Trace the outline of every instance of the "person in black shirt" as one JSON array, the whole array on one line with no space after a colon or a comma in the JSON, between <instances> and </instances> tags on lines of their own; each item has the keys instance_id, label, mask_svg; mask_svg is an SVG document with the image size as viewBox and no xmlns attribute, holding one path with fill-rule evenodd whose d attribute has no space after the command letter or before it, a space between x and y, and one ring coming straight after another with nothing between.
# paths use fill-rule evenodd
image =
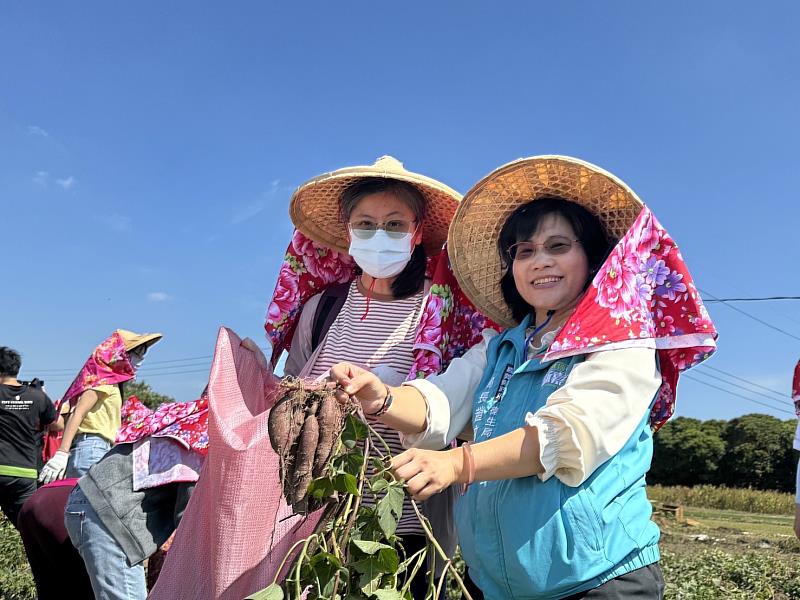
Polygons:
<instances>
[{"instance_id":1,"label":"person in black shirt","mask_svg":"<svg viewBox=\"0 0 800 600\"><path fill-rule=\"evenodd\" d=\"M57 416L53 403L40 387L22 383L16 379L21 367L21 355L9 347L0 347L0 509L16 527L19 511L27 498L36 490L39 447L36 438L37 433L47 426L54 430L63 429L63 419Z\"/></svg>"}]
</instances>

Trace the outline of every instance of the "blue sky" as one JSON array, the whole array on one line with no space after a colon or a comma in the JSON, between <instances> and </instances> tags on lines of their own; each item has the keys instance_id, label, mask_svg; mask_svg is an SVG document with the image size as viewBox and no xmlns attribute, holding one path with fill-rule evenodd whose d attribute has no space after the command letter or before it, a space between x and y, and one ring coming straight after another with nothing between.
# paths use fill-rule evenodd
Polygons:
<instances>
[{"instance_id":1,"label":"blue sky","mask_svg":"<svg viewBox=\"0 0 800 600\"><path fill-rule=\"evenodd\" d=\"M139 373L158 391L190 400L203 388L209 359L181 360L210 355L220 324L262 342L265 310L292 227L286 212L292 189L315 174L393 154L414 170L436 177L463 192L493 168L521 156L556 153L578 156L616 173L637 191L680 245L698 286L717 297L800 295L798 260L800 99L800 6L795 2L749 3L571 2L450 2L241 3L180 2L168 3L4 3L0 9L0 201L6 262L0 305L0 342L24 353L23 376L44 378L53 397L59 396L93 347L117 327L165 332ZM719 351L708 365L784 394L763 396L710 378L734 379L718 371L696 369L692 376L791 412L788 396L792 367L800 355L800 301L735 305L791 335L777 332L721 304L708 305L721 334ZM728 418L762 410L788 419L789 415L685 379L681 383L678 414L703 418Z\"/></svg>"}]
</instances>

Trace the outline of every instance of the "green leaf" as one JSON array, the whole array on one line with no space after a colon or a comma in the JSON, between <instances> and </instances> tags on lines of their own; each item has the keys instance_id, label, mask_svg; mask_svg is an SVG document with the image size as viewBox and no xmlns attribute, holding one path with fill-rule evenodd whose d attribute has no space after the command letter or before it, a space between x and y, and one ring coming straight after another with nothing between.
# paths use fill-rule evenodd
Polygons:
<instances>
[{"instance_id":1,"label":"green leaf","mask_svg":"<svg viewBox=\"0 0 800 600\"><path fill-rule=\"evenodd\" d=\"M361 475L360 474L364 459L363 453L359 449L354 449L336 459L335 468L337 473L349 473L357 477Z\"/></svg>"},{"instance_id":2,"label":"green leaf","mask_svg":"<svg viewBox=\"0 0 800 600\"><path fill-rule=\"evenodd\" d=\"M401 594L398 590L388 589L379 589L374 592L374 596L379 600L403 600L403 596Z\"/></svg>"},{"instance_id":3,"label":"green leaf","mask_svg":"<svg viewBox=\"0 0 800 600\"><path fill-rule=\"evenodd\" d=\"M372 555L382 549L393 549L389 545L378 542L365 540L353 540L352 543L353 545L364 553L368 555Z\"/></svg>"},{"instance_id":4,"label":"green leaf","mask_svg":"<svg viewBox=\"0 0 800 600\"><path fill-rule=\"evenodd\" d=\"M387 488L385 496L378 501L376 509L378 518L379 525L384 534L387 538L393 536L396 530L397 524L402 513L404 493L402 489L399 485L393 485Z\"/></svg>"},{"instance_id":5,"label":"green leaf","mask_svg":"<svg viewBox=\"0 0 800 600\"><path fill-rule=\"evenodd\" d=\"M253 594L247 597L245 600L284 600L284 594L279 585L273 583L268 587Z\"/></svg>"},{"instance_id":6,"label":"green leaf","mask_svg":"<svg viewBox=\"0 0 800 600\"><path fill-rule=\"evenodd\" d=\"M357 479L354 475L347 473L343 473L335 476L333 480L333 488L337 491L354 495L358 495L359 492Z\"/></svg>"},{"instance_id":7,"label":"green leaf","mask_svg":"<svg viewBox=\"0 0 800 600\"><path fill-rule=\"evenodd\" d=\"M378 559L374 556L369 556L356 562L352 566L360 575L358 579L358 586L365 595L369 596L379 589L383 573L380 567Z\"/></svg>"},{"instance_id":8,"label":"green leaf","mask_svg":"<svg viewBox=\"0 0 800 600\"><path fill-rule=\"evenodd\" d=\"M378 553L378 563L381 570L386 573L394 573L397 571L399 564L399 557L397 551L392 547L380 549Z\"/></svg>"},{"instance_id":9,"label":"green leaf","mask_svg":"<svg viewBox=\"0 0 800 600\"><path fill-rule=\"evenodd\" d=\"M377 493L386 490L389 486L389 482L381 475L377 475L371 479L370 483L370 487L372 492Z\"/></svg>"},{"instance_id":10,"label":"green leaf","mask_svg":"<svg viewBox=\"0 0 800 600\"><path fill-rule=\"evenodd\" d=\"M342 566L339 558L332 554L327 552L321 552L311 557L309 562L312 567L315 567L321 563L326 562L331 565L337 569Z\"/></svg>"},{"instance_id":11,"label":"green leaf","mask_svg":"<svg viewBox=\"0 0 800 600\"><path fill-rule=\"evenodd\" d=\"M380 587L383 575L377 567L377 562L374 558L366 559L370 564L368 568L363 572L359 579L359 587L363 593L369 596L375 593Z\"/></svg>"},{"instance_id":12,"label":"green leaf","mask_svg":"<svg viewBox=\"0 0 800 600\"><path fill-rule=\"evenodd\" d=\"M357 442L366 438L368 434L368 428L359 418L351 414L347 417L341 438L344 444L349 448L353 448L356 446Z\"/></svg>"},{"instance_id":13,"label":"green leaf","mask_svg":"<svg viewBox=\"0 0 800 600\"><path fill-rule=\"evenodd\" d=\"M343 582L347 581L347 570L341 567L341 562L335 555L325 552L320 552L309 559L309 564L313 571L312 577L316 579L320 589L323 589L324 595L330 596L335 578L336 572L341 570L340 580Z\"/></svg>"},{"instance_id":14,"label":"green leaf","mask_svg":"<svg viewBox=\"0 0 800 600\"><path fill-rule=\"evenodd\" d=\"M330 497L334 491L334 485L330 478L324 477L322 478L314 479L310 484L308 490L308 495L313 498L322 499Z\"/></svg>"}]
</instances>

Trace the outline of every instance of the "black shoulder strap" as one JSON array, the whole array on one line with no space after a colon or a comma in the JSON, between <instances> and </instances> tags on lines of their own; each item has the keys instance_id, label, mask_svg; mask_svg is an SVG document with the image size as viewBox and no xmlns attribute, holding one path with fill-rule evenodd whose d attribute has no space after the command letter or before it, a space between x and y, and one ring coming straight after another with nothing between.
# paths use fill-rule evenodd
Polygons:
<instances>
[{"instance_id":1,"label":"black shoulder strap","mask_svg":"<svg viewBox=\"0 0 800 600\"><path fill-rule=\"evenodd\" d=\"M350 288L350 282L327 287L323 292L315 312L312 324L311 351L315 350L326 334L345 302Z\"/></svg>"}]
</instances>

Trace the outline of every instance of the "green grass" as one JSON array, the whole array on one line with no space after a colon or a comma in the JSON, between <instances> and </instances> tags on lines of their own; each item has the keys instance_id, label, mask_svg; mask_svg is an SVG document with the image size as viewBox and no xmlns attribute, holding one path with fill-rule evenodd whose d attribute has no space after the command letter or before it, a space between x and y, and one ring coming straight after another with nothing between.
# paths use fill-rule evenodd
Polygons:
<instances>
[{"instance_id":1,"label":"green grass","mask_svg":"<svg viewBox=\"0 0 800 600\"><path fill-rule=\"evenodd\" d=\"M740 511L687 508L685 512L685 517L700 521L707 528L721 528L728 529L742 533L749 533L754 535L775 536L793 536L793 517L781 515L768 515L748 513Z\"/></svg>"},{"instance_id":2,"label":"green grass","mask_svg":"<svg viewBox=\"0 0 800 600\"><path fill-rule=\"evenodd\" d=\"M0 512L0 600L32 600L35 596L35 587L30 569L19 534L7 519Z\"/></svg>"}]
</instances>

